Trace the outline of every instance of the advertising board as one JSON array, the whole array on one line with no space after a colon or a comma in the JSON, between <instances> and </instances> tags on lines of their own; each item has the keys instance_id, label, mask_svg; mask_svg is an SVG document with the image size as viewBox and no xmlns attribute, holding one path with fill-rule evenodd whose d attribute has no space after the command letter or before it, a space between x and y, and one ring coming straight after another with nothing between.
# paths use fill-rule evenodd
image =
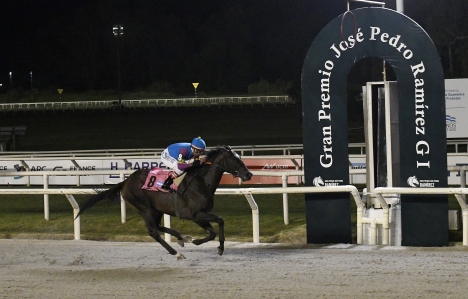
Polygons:
<instances>
[{"instance_id":1,"label":"advertising board","mask_svg":"<svg viewBox=\"0 0 468 299\"><path fill-rule=\"evenodd\" d=\"M468 138L468 79L445 79L445 91L446 113L446 126L447 138Z\"/></svg>"},{"instance_id":2,"label":"advertising board","mask_svg":"<svg viewBox=\"0 0 468 299\"><path fill-rule=\"evenodd\" d=\"M29 166L29 171L47 171L56 172L79 171L89 171L90 175L81 175L78 182L78 177L73 175L67 176L62 175L58 176L49 175L49 185L90 185L97 186L101 185L116 184L121 180L119 174L103 175L91 175L91 171L96 170L127 170L150 169L156 167L166 168L160 159L142 158L140 159L129 159L125 160L119 159L112 160L108 159L74 160L79 166L75 165L72 160L23 160L25 164ZM297 159L298 168L291 159L279 158L259 158L257 159L245 159L244 162L251 171L259 170L270 172L289 171L302 170L302 159ZM28 178L21 175L21 170L22 164L18 161L0 161L0 172L11 172L17 171L18 174L14 176L0 176L0 185L24 185L28 184ZM248 184L281 184L283 180L279 176L254 176ZM221 184L239 184L239 179L229 174L225 174L221 180ZM42 175L29 177L29 184L34 185L43 185L44 180ZM295 177L288 177L288 183L292 184L301 183L301 178Z\"/></svg>"}]
</instances>

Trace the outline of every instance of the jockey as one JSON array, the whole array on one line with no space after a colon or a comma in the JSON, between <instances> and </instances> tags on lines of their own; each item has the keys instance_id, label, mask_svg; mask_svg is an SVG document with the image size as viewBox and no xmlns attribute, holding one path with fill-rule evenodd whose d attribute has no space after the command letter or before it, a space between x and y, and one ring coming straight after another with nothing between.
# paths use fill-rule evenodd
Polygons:
<instances>
[{"instance_id":1,"label":"jockey","mask_svg":"<svg viewBox=\"0 0 468 299\"><path fill-rule=\"evenodd\" d=\"M166 180L161 188L171 190L170 186L171 186L174 181L174 179L184 174L187 169L191 167L198 166L201 164L200 155L205 151L206 145L205 141L200 137L198 137L193 139L191 143L184 143L186 142L172 144L163 151L161 155L161 161L168 169L173 170L171 174Z\"/></svg>"}]
</instances>

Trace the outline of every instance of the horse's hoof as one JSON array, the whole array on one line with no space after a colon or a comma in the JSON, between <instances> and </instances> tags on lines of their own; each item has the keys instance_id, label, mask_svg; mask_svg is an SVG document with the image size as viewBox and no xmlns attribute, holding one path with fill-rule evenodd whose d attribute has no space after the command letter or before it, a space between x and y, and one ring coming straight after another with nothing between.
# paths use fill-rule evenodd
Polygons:
<instances>
[{"instance_id":1,"label":"horse's hoof","mask_svg":"<svg viewBox=\"0 0 468 299\"><path fill-rule=\"evenodd\" d=\"M185 256L184 257L181 253L177 253L176 256L176 257L178 260L185 259L186 259Z\"/></svg>"},{"instance_id":2,"label":"horse's hoof","mask_svg":"<svg viewBox=\"0 0 468 299\"><path fill-rule=\"evenodd\" d=\"M192 236L188 235L182 237L184 242L189 243L191 243L193 239Z\"/></svg>"},{"instance_id":3,"label":"horse's hoof","mask_svg":"<svg viewBox=\"0 0 468 299\"><path fill-rule=\"evenodd\" d=\"M223 255L224 249L223 249L219 247L218 248L218 253L219 255Z\"/></svg>"},{"instance_id":4,"label":"horse's hoof","mask_svg":"<svg viewBox=\"0 0 468 299\"><path fill-rule=\"evenodd\" d=\"M184 247L184 241L182 238L181 240L177 240L177 243L182 247Z\"/></svg>"}]
</instances>

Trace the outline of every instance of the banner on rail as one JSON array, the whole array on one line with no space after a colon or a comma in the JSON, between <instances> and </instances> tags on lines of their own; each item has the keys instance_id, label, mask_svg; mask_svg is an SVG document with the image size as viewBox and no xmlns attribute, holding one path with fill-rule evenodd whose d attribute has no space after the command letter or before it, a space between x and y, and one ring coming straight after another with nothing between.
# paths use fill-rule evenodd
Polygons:
<instances>
[{"instance_id":1,"label":"banner on rail","mask_svg":"<svg viewBox=\"0 0 468 299\"><path fill-rule=\"evenodd\" d=\"M81 170L85 171L102 170L124 170L126 166L124 160L78 160L79 168L74 165L71 160L43 161L34 161L25 161L32 171L70 171ZM303 169L302 160L297 159L293 162L289 159L260 159L246 159L244 161L249 168L254 171L261 171L282 172ZM28 178L21 175L21 172L17 170L21 167L21 163L13 161L0 161L0 172L18 172L13 176L0 176L0 185L26 185ZM365 155L353 155L349 157L351 170L362 170L363 174L355 174L350 177L350 184L366 184L366 177L365 172L366 166ZM118 183L120 179L118 175L89 175L85 176L80 176L80 185L101 185ZM129 169L151 168L161 166L159 159L152 160L144 159L130 160L131 165ZM76 176L50 176L49 181L49 185L78 185L78 180ZM248 184L282 184L281 177L258 176L254 176ZM468 164L465 155L449 155L447 159L448 165L455 166L463 166ZM454 172L447 172L448 180L449 185L460 185L460 173ZM220 184L239 184L239 178L233 178L232 175L225 175ZM43 176L31 176L30 180L30 184L35 185L43 185ZM288 184L302 183L302 177L292 176L288 178Z\"/></svg>"},{"instance_id":2,"label":"banner on rail","mask_svg":"<svg viewBox=\"0 0 468 299\"><path fill-rule=\"evenodd\" d=\"M160 159L128 159L124 161L120 159L110 160L106 159L74 160L23 160L24 165L19 161L0 161L0 172L16 172L15 176L0 176L0 185L24 185L28 184L28 179L30 185L44 185L44 180L42 175L26 177L21 175L22 170L26 170L25 165L29 171L38 171L36 172L49 171L63 172L72 171L89 171L90 175L81 175L78 182L78 177L73 175L67 176L62 175L49 177L49 185L101 185L114 184L120 181L120 175L92 175L92 171L97 170L127 170L150 169L156 167L160 167L165 168ZM244 159L245 163L250 170L277 172L281 171L302 170L302 160L294 161L290 159L280 158L254 158L252 159ZM248 184L282 184L281 177L273 176L256 176ZM226 174L222 179L221 184L240 184L239 179ZM292 184L301 182L300 177L289 177L288 182Z\"/></svg>"}]
</instances>

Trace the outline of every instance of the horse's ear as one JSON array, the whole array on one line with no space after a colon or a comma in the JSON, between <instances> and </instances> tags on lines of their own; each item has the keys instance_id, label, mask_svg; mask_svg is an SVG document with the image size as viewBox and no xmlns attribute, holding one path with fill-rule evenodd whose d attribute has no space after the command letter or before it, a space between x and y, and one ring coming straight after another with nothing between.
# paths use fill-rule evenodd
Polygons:
<instances>
[{"instance_id":1,"label":"horse's ear","mask_svg":"<svg viewBox=\"0 0 468 299\"><path fill-rule=\"evenodd\" d=\"M232 148L228 145L217 145L217 150L225 150L230 151L231 149Z\"/></svg>"}]
</instances>

